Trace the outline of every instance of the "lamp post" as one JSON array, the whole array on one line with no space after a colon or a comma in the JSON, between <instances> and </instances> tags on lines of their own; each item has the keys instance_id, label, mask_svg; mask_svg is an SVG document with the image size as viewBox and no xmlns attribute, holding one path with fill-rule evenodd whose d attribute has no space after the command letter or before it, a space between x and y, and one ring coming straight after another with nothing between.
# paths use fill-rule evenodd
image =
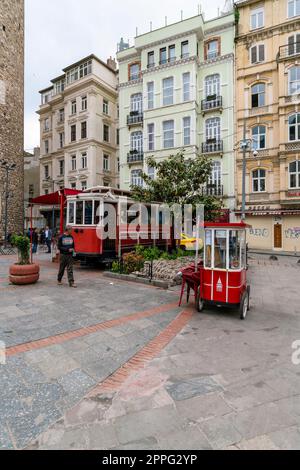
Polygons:
<instances>
[{"instance_id":1,"label":"lamp post","mask_svg":"<svg viewBox=\"0 0 300 470\"><path fill-rule=\"evenodd\" d=\"M0 164L1 168L5 171L5 188L4 192L5 196L5 202L4 223L4 234L5 238L4 242L4 246L5 250L7 248L8 222L8 200L10 196L9 193L9 172L14 171L15 167L16 169L16 164L12 163L11 165L8 161L2 160L0 160Z\"/></svg>"}]
</instances>

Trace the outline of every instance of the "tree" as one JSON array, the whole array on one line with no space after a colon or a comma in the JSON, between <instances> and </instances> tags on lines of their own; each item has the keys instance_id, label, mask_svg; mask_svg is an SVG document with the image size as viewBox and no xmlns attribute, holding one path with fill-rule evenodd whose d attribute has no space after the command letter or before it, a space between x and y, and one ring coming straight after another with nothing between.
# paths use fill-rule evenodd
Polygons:
<instances>
[{"instance_id":1,"label":"tree","mask_svg":"<svg viewBox=\"0 0 300 470\"><path fill-rule=\"evenodd\" d=\"M212 163L206 156L198 156L193 159L187 159L182 151L161 161L156 161L153 156L147 159L147 166L154 168L156 175L155 179L153 179L143 172L142 177L146 187L134 186L131 187L134 199L143 202L158 202L165 203L169 205L178 204L182 205L189 204L195 206L202 203L205 207L205 216L208 221L215 218L222 205L219 200L213 196L207 196L203 190L203 186L207 183L211 173Z\"/></svg>"}]
</instances>

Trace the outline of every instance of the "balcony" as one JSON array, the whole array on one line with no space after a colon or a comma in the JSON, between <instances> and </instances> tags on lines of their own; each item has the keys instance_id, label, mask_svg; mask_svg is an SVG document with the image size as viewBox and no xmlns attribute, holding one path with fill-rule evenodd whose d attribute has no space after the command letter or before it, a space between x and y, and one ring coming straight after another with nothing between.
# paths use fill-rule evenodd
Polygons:
<instances>
[{"instance_id":1,"label":"balcony","mask_svg":"<svg viewBox=\"0 0 300 470\"><path fill-rule=\"evenodd\" d=\"M176 61L176 57L172 57L170 58L164 59L159 61L159 65L163 65L173 63L177 62Z\"/></svg>"},{"instance_id":2,"label":"balcony","mask_svg":"<svg viewBox=\"0 0 300 470\"><path fill-rule=\"evenodd\" d=\"M208 96L207 97L207 98L201 101L201 109L203 113L208 112L212 110L222 109L223 107L222 96L212 95Z\"/></svg>"},{"instance_id":3,"label":"balcony","mask_svg":"<svg viewBox=\"0 0 300 470\"><path fill-rule=\"evenodd\" d=\"M130 126L139 125L143 123L143 113L142 113L138 111L133 111L127 117L127 125Z\"/></svg>"},{"instance_id":4,"label":"balcony","mask_svg":"<svg viewBox=\"0 0 300 470\"><path fill-rule=\"evenodd\" d=\"M279 49L278 55L277 57L278 61L290 59L290 58L295 57L300 55L300 42L295 42L287 45L281 46Z\"/></svg>"},{"instance_id":5,"label":"balcony","mask_svg":"<svg viewBox=\"0 0 300 470\"><path fill-rule=\"evenodd\" d=\"M205 143L202 143L202 154L222 153L223 151L223 140L212 139L208 139Z\"/></svg>"},{"instance_id":6,"label":"balcony","mask_svg":"<svg viewBox=\"0 0 300 470\"><path fill-rule=\"evenodd\" d=\"M143 151L139 150L131 150L127 155L127 164L143 162L144 160L144 155Z\"/></svg>"},{"instance_id":7,"label":"balcony","mask_svg":"<svg viewBox=\"0 0 300 470\"><path fill-rule=\"evenodd\" d=\"M207 196L222 197L224 194L224 189L223 185L217 184L207 184L206 186L202 188L202 194L203 196Z\"/></svg>"}]
</instances>

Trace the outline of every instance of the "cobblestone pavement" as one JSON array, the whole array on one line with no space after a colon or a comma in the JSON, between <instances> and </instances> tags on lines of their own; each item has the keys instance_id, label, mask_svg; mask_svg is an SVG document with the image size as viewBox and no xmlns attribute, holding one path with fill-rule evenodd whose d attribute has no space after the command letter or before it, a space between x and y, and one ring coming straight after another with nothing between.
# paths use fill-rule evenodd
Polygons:
<instances>
[{"instance_id":1,"label":"cobblestone pavement","mask_svg":"<svg viewBox=\"0 0 300 470\"><path fill-rule=\"evenodd\" d=\"M177 308L178 291L165 291L133 283L112 282L94 270L75 270L79 288L58 287L55 282L55 267L48 262L43 254L41 282L32 288L7 286L6 273L11 259L0 258L0 311L1 317L0 340L6 342L8 355L6 366L1 365L0 448L69 449L253 449L300 449L300 367L292 364L292 342L300 340L299 295L300 267L294 258L280 258L278 262L270 262L261 256L250 260L251 308L246 321L241 322L235 311L209 308L200 314L194 311L192 301L189 307Z\"/></svg>"}]
</instances>

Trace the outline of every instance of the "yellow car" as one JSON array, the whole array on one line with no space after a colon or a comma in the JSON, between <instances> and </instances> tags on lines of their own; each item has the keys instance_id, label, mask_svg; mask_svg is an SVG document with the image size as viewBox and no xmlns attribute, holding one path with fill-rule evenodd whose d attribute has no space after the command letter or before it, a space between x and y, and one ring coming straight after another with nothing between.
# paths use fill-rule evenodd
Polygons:
<instances>
[{"instance_id":1,"label":"yellow car","mask_svg":"<svg viewBox=\"0 0 300 470\"><path fill-rule=\"evenodd\" d=\"M196 249L196 237L188 237L186 234L182 233L181 236L180 244L180 248L189 251L195 251ZM203 240L199 238L198 240L199 242L199 249L200 251L203 247Z\"/></svg>"}]
</instances>

